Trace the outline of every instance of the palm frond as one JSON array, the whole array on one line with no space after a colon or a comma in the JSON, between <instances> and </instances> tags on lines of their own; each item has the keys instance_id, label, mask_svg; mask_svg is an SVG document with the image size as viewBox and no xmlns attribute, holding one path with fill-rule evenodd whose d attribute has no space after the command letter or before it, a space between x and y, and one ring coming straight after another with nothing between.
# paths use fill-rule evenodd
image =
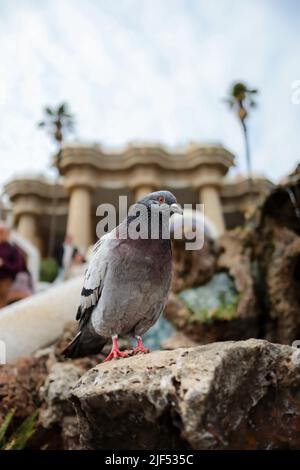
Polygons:
<instances>
[{"instance_id":1,"label":"palm frond","mask_svg":"<svg viewBox=\"0 0 300 470\"><path fill-rule=\"evenodd\" d=\"M53 139L60 144L64 140L65 134L73 132L74 128L74 117L69 111L67 103L61 103L56 107L52 108L48 107L43 108L46 115L44 120L41 121L37 124L39 128L46 128L47 132L51 135Z\"/></svg>"},{"instance_id":2,"label":"palm frond","mask_svg":"<svg viewBox=\"0 0 300 470\"><path fill-rule=\"evenodd\" d=\"M15 409L11 409L5 417L0 427L0 449L3 442L4 441L7 430L13 418L15 411Z\"/></svg>"},{"instance_id":3,"label":"palm frond","mask_svg":"<svg viewBox=\"0 0 300 470\"><path fill-rule=\"evenodd\" d=\"M54 115L54 111L49 107L48 106L44 108L44 110L47 115L52 116Z\"/></svg>"},{"instance_id":4,"label":"palm frond","mask_svg":"<svg viewBox=\"0 0 300 470\"><path fill-rule=\"evenodd\" d=\"M60 115L64 115L66 111L67 105L64 103L63 103L59 105L57 109L57 114Z\"/></svg>"}]
</instances>

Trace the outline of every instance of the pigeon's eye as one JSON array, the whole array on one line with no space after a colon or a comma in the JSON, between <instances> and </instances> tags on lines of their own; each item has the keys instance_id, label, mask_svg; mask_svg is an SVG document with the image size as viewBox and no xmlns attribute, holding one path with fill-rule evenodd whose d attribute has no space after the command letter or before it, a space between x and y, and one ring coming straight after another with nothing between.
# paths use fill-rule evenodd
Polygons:
<instances>
[{"instance_id":1,"label":"pigeon's eye","mask_svg":"<svg viewBox=\"0 0 300 470\"><path fill-rule=\"evenodd\" d=\"M165 198L162 196L161 195L158 199L158 201L161 205L162 204L165 202Z\"/></svg>"}]
</instances>

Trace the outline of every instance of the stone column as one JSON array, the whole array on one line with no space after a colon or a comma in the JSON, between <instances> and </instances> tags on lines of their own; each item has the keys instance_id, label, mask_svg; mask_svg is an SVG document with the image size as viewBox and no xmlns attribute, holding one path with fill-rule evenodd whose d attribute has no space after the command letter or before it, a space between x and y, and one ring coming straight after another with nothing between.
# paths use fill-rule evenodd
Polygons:
<instances>
[{"instance_id":1,"label":"stone column","mask_svg":"<svg viewBox=\"0 0 300 470\"><path fill-rule=\"evenodd\" d=\"M212 185L205 185L199 188L199 202L204 205L204 214L214 223L215 227L220 235L225 231L225 226L220 197L219 191L217 186Z\"/></svg>"},{"instance_id":2,"label":"stone column","mask_svg":"<svg viewBox=\"0 0 300 470\"><path fill-rule=\"evenodd\" d=\"M144 184L139 186L134 189L134 197L135 201L137 201L139 200L149 193L153 192L155 191L154 187L148 184Z\"/></svg>"},{"instance_id":3,"label":"stone column","mask_svg":"<svg viewBox=\"0 0 300 470\"><path fill-rule=\"evenodd\" d=\"M67 234L72 236L74 244L84 251L93 243L91 227L91 206L92 202L91 197L91 191L88 187L82 186L74 186L70 192L70 196L67 226Z\"/></svg>"},{"instance_id":4,"label":"stone column","mask_svg":"<svg viewBox=\"0 0 300 470\"><path fill-rule=\"evenodd\" d=\"M20 214L17 226L17 231L19 234L21 236L32 243L33 244L40 250L41 250L41 241L37 235L37 222L36 215L32 213L27 213L25 212Z\"/></svg>"}]
</instances>

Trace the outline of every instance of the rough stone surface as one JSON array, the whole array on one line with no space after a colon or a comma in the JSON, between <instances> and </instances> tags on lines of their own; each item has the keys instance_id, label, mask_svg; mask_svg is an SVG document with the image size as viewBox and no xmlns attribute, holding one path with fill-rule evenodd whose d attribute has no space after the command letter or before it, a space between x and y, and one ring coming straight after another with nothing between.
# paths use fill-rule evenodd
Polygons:
<instances>
[{"instance_id":1,"label":"rough stone surface","mask_svg":"<svg viewBox=\"0 0 300 470\"><path fill-rule=\"evenodd\" d=\"M191 321L191 312L185 303L179 298L177 294L171 293L164 312L167 319L177 328L179 332L183 332L187 336L193 341L199 344L205 344L218 341L236 340L245 339L257 336L257 321L251 318L236 318L232 320L217 320L209 322Z\"/></svg>"},{"instance_id":2,"label":"rough stone surface","mask_svg":"<svg viewBox=\"0 0 300 470\"><path fill-rule=\"evenodd\" d=\"M39 396L39 389L42 385L48 372L48 364L51 360L48 354L41 354L41 355L22 358L16 364L10 365L4 365L0 366L0 425L6 415L11 409L16 408L15 420L22 420L31 414L36 410L40 403Z\"/></svg>"},{"instance_id":3,"label":"rough stone surface","mask_svg":"<svg viewBox=\"0 0 300 470\"><path fill-rule=\"evenodd\" d=\"M205 283L212 277L216 268L218 249L213 240L205 238L203 246L201 250L185 250L185 243L180 240L173 241L174 274L172 284L172 291L176 292Z\"/></svg>"},{"instance_id":4,"label":"rough stone surface","mask_svg":"<svg viewBox=\"0 0 300 470\"><path fill-rule=\"evenodd\" d=\"M251 249L247 244L247 238L248 234L243 231L233 231L225 234L220 238L218 249L214 246L207 245L204 251L204 259L207 263L207 277L195 274L194 282L185 282L186 273L182 270L177 272L180 282L175 278L175 288L169 298L165 308L166 317L178 330L183 332L193 340L201 344L217 341L236 340L247 339L253 337L260 337L259 317L260 313L255 287L255 280L252 273L251 256ZM217 272L226 272L233 281L238 296L239 296L234 316L231 320L225 319L212 319L208 322L193 320L190 310L185 302L178 297L177 293L183 288L200 286L207 283ZM187 265L191 272L190 276L199 271L194 259L194 265ZM179 247L177 247L177 256L179 256ZM218 293L212 292L212 297ZM198 259L199 264L202 259Z\"/></svg>"},{"instance_id":5,"label":"rough stone surface","mask_svg":"<svg viewBox=\"0 0 300 470\"><path fill-rule=\"evenodd\" d=\"M290 344L300 336L300 318L299 314L300 306L300 294L299 290L300 270L300 237L294 232L287 228L274 226L270 225L263 230L264 237L257 253L260 261L264 281L265 297L265 305L269 313L270 320L266 332L266 337L281 343Z\"/></svg>"},{"instance_id":6,"label":"rough stone surface","mask_svg":"<svg viewBox=\"0 0 300 470\"><path fill-rule=\"evenodd\" d=\"M297 449L300 445L300 369L295 359L296 349L259 340L250 339L246 341L218 343L187 349L154 352L147 356L141 355L100 365L87 372L74 387L71 397L79 417L82 446L91 449L170 449L175 448L214 449Z\"/></svg>"},{"instance_id":7,"label":"rough stone surface","mask_svg":"<svg viewBox=\"0 0 300 470\"><path fill-rule=\"evenodd\" d=\"M12 425L12 429L16 428L29 416L38 409L39 415L36 432L29 444L29 449L38 449L42 448L53 449L80 449L79 443L78 426L75 412L68 399L68 391L81 375L92 367L99 363L99 357L92 356L72 361L61 362L60 351L76 326L70 322L56 344L48 348L38 351L32 355L18 360L13 364L1 365L0 370L0 426L9 411L14 408L15 413Z\"/></svg>"},{"instance_id":8,"label":"rough stone surface","mask_svg":"<svg viewBox=\"0 0 300 470\"><path fill-rule=\"evenodd\" d=\"M263 326L262 335L267 339L282 343L291 344L294 340L299 339L300 331L300 320L299 316L300 302L299 286L300 274L300 220L299 216L300 204L300 180L299 165L296 170L279 185L275 187L265 199L260 209L256 215L256 220L249 238L253 249L252 257L257 260L259 271L259 290L258 294L264 316L261 322Z\"/></svg>"},{"instance_id":9,"label":"rough stone surface","mask_svg":"<svg viewBox=\"0 0 300 470\"><path fill-rule=\"evenodd\" d=\"M71 363L57 363L52 366L49 374L40 390L40 398L45 402L46 408L40 412L40 418L41 423L46 429L56 424L62 423L64 416L73 415L73 409L71 404L69 401L70 391L79 379L82 374L82 370Z\"/></svg>"},{"instance_id":10,"label":"rough stone surface","mask_svg":"<svg viewBox=\"0 0 300 470\"><path fill-rule=\"evenodd\" d=\"M56 426L60 428L63 448L70 450L80 449L79 438L79 432L77 420L72 406L69 400L71 389L79 379L82 374L82 369L71 363L55 363L52 367L43 386L40 390L40 396L43 406L40 412L39 419L41 426L45 429L50 429Z\"/></svg>"},{"instance_id":11,"label":"rough stone surface","mask_svg":"<svg viewBox=\"0 0 300 470\"><path fill-rule=\"evenodd\" d=\"M217 264L218 270L225 270L230 274L234 281L235 286L240 295L240 299L237 308L237 316L241 319L256 319L258 312L256 298L254 290L254 281L251 270L251 250L246 244L243 235L233 231L223 235L220 241L220 250L221 252Z\"/></svg>"}]
</instances>

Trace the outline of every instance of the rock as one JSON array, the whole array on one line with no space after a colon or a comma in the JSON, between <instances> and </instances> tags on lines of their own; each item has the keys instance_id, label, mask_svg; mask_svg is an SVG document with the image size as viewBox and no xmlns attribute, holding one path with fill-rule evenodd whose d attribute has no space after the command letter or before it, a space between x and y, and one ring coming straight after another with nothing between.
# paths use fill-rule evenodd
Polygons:
<instances>
[{"instance_id":1,"label":"rock","mask_svg":"<svg viewBox=\"0 0 300 470\"><path fill-rule=\"evenodd\" d=\"M166 319L165 315L161 315L159 319L156 324L151 327L145 335L143 335L143 341L144 345L152 351L156 350L161 349L162 343L168 339L174 332L175 334L175 329L173 325Z\"/></svg>"},{"instance_id":2,"label":"rock","mask_svg":"<svg viewBox=\"0 0 300 470\"><path fill-rule=\"evenodd\" d=\"M48 373L48 365L51 360L48 355L40 354L41 355L27 357L20 359L16 364L10 365L2 365L0 368L0 425L6 415L11 409L16 408L15 419L22 421L36 410L40 403L39 394L39 389L42 385Z\"/></svg>"},{"instance_id":3,"label":"rock","mask_svg":"<svg viewBox=\"0 0 300 470\"><path fill-rule=\"evenodd\" d=\"M293 173L272 190L266 198L256 216L256 223L252 232L252 256L257 262L259 278L258 287L258 298L264 315L260 320L262 336L273 341L290 344L300 336L300 324L299 313L300 301L299 290L300 268L300 192L299 164Z\"/></svg>"},{"instance_id":4,"label":"rock","mask_svg":"<svg viewBox=\"0 0 300 470\"><path fill-rule=\"evenodd\" d=\"M164 310L164 313L167 319L172 322L175 327L180 331L185 333L189 336L189 331L186 331L188 327L189 321L190 313L186 304L179 298L177 294L170 292L167 303Z\"/></svg>"},{"instance_id":5,"label":"rock","mask_svg":"<svg viewBox=\"0 0 300 470\"><path fill-rule=\"evenodd\" d=\"M170 338L165 339L161 344L162 349L167 350L171 350L179 348L187 348L197 346L197 343L190 338L188 336L181 332L177 332L173 334L169 337Z\"/></svg>"},{"instance_id":6,"label":"rock","mask_svg":"<svg viewBox=\"0 0 300 470\"><path fill-rule=\"evenodd\" d=\"M218 252L217 246L213 240L205 238L203 246L201 250L185 250L185 242L180 240L174 240L173 245L174 273L172 284L172 291L177 292L191 287L200 285L208 281L213 275L216 269L217 256Z\"/></svg>"},{"instance_id":7,"label":"rock","mask_svg":"<svg viewBox=\"0 0 300 470\"><path fill-rule=\"evenodd\" d=\"M260 310L255 288L255 278L253 274L253 264L251 258L251 248L248 241L249 231L236 230L225 234L220 238L218 250L215 254L214 263L210 264L211 269L208 270L208 279L197 277L197 283L190 288L175 292L170 296L165 309L166 318L179 330L183 332L193 340L200 344L204 344L216 341L246 339L252 337L260 337ZM182 285L187 285L183 278ZM212 256L212 251L207 252ZM194 265L192 269L197 270Z\"/></svg>"},{"instance_id":8,"label":"rock","mask_svg":"<svg viewBox=\"0 0 300 470\"><path fill-rule=\"evenodd\" d=\"M56 344L38 351L31 355L20 359L13 364L1 365L0 370L0 426L8 412L12 409L16 410L12 425L12 430L16 429L25 419L38 409L40 413L36 432L30 442L30 449L38 449L42 448L53 449L79 449L77 422L75 412L72 406L68 401L68 391L81 375L92 367L99 363L99 357L95 356L61 362L60 350L74 330L74 326L70 322Z\"/></svg>"},{"instance_id":9,"label":"rock","mask_svg":"<svg viewBox=\"0 0 300 470\"><path fill-rule=\"evenodd\" d=\"M299 314L300 304L299 282L300 278L300 237L288 228L268 225L263 231L264 237L259 249L258 256L264 281L264 296L265 308L268 313L269 319L266 330L266 337L278 342L286 344L291 344L295 339L299 338L300 332L300 318Z\"/></svg>"},{"instance_id":10,"label":"rock","mask_svg":"<svg viewBox=\"0 0 300 470\"><path fill-rule=\"evenodd\" d=\"M246 341L217 343L193 348L154 352L146 356L140 355L100 365L87 372L72 389L71 398L78 414L83 448L92 449L222 449L297 449L300 445L300 370L296 358L297 350L288 346L273 344L266 341L250 339Z\"/></svg>"},{"instance_id":11,"label":"rock","mask_svg":"<svg viewBox=\"0 0 300 470\"><path fill-rule=\"evenodd\" d=\"M83 373L82 369L71 363L55 363L51 369L43 386L40 390L40 396L43 407L40 412L39 421L44 429L50 429L56 426L61 429L62 445L64 449L73 450L80 449L79 438L79 434L76 417L72 406L69 400L71 387L72 388Z\"/></svg>"},{"instance_id":12,"label":"rock","mask_svg":"<svg viewBox=\"0 0 300 470\"><path fill-rule=\"evenodd\" d=\"M265 199L259 211L259 227L267 226L271 220L279 227L284 227L299 234L300 224L299 226L300 188L300 181L299 174L295 177L289 178L282 184L274 187Z\"/></svg>"},{"instance_id":13,"label":"rock","mask_svg":"<svg viewBox=\"0 0 300 470\"><path fill-rule=\"evenodd\" d=\"M49 373L44 384L40 390L40 397L42 401L44 401L46 408L40 412L40 421L44 428L48 428L56 424L63 424L64 417L70 415L74 415L73 408L69 401L70 390L79 379L82 374L82 369L70 363L55 363Z\"/></svg>"},{"instance_id":14,"label":"rock","mask_svg":"<svg viewBox=\"0 0 300 470\"><path fill-rule=\"evenodd\" d=\"M258 308L255 292L255 282L252 274L251 255L251 248L247 244L247 232L245 233L241 231L233 231L223 235L220 241L220 255L218 259L217 266L218 270L228 272L234 283L236 291L239 293L239 300L236 307L236 316L241 319L253 319L253 325L257 324Z\"/></svg>"},{"instance_id":15,"label":"rock","mask_svg":"<svg viewBox=\"0 0 300 470\"><path fill-rule=\"evenodd\" d=\"M240 303L240 297L234 286L233 282L229 275L225 273L217 273L208 283L200 287L186 290L178 294L171 293L164 311L166 318L176 327L178 331L182 332L193 341L199 344L204 344L217 341L247 339L258 335L257 319L249 318L245 315L239 317L237 310Z\"/></svg>"},{"instance_id":16,"label":"rock","mask_svg":"<svg viewBox=\"0 0 300 470\"><path fill-rule=\"evenodd\" d=\"M239 300L239 294L235 287L233 280L226 272L221 272L214 275L209 282L199 287L184 290L179 293L178 296L187 306L191 313L189 321L194 322L208 323L217 320L232 320L238 316L237 308Z\"/></svg>"}]
</instances>

